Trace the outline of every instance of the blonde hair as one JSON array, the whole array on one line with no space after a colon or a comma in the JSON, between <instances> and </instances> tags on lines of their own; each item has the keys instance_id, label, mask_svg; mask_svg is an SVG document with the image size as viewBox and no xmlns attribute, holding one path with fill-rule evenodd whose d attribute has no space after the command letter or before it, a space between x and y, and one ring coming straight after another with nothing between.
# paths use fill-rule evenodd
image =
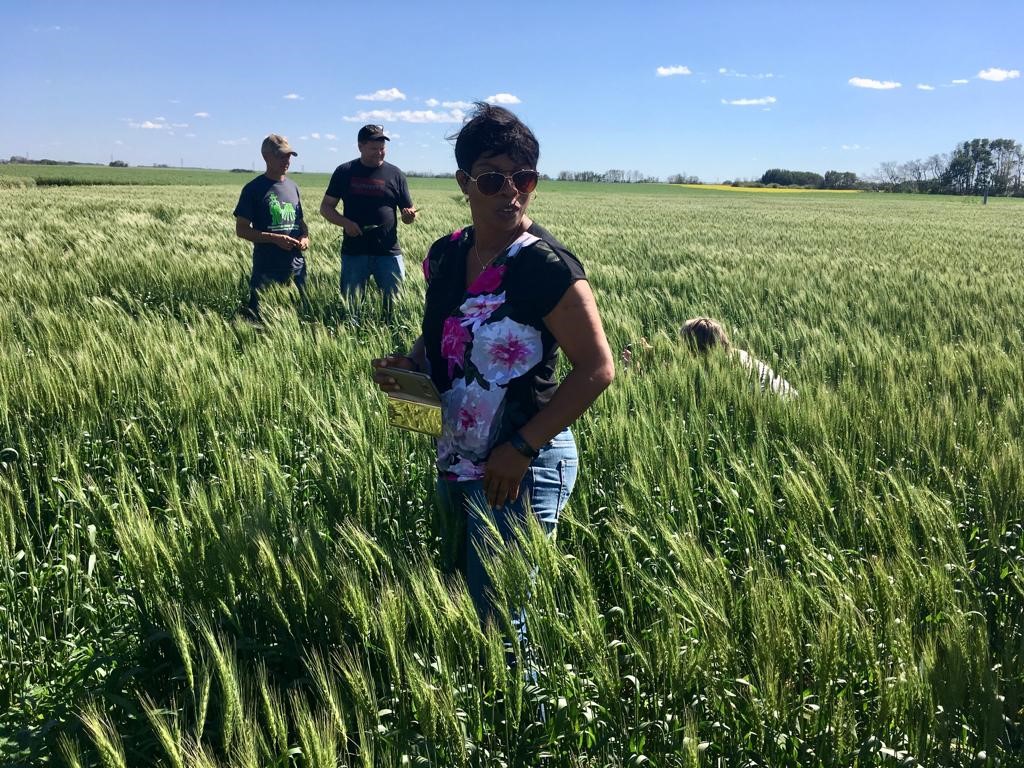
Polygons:
<instances>
[{"instance_id":1,"label":"blonde hair","mask_svg":"<svg viewBox=\"0 0 1024 768\"><path fill-rule=\"evenodd\" d=\"M701 316L689 319L681 326L680 333L683 338L691 347L695 351L703 353L715 347L720 347L727 351L732 347L727 334L718 322L708 317Z\"/></svg>"}]
</instances>

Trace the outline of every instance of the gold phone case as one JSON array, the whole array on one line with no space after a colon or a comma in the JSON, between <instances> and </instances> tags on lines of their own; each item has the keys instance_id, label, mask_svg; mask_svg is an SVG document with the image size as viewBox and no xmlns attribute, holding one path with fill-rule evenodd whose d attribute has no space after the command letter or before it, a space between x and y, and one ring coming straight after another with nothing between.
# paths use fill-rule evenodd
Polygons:
<instances>
[{"instance_id":1,"label":"gold phone case","mask_svg":"<svg viewBox=\"0 0 1024 768\"><path fill-rule=\"evenodd\" d=\"M441 408L439 403L433 402L426 402L401 393L388 394L387 401L387 411L389 422L392 426L425 434L436 437L440 436L442 431Z\"/></svg>"}]
</instances>

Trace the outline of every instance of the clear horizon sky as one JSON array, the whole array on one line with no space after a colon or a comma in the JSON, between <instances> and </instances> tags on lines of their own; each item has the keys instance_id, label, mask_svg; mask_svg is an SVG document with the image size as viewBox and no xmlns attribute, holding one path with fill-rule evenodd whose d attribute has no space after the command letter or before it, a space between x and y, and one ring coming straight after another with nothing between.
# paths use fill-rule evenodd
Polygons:
<instances>
[{"instance_id":1,"label":"clear horizon sky","mask_svg":"<svg viewBox=\"0 0 1024 768\"><path fill-rule=\"evenodd\" d=\"M57 0L9 5L5 15L8 78L0 140L0 155L65 160L221 168L262 168L258 146L269 131L287 135L298 152L292 169L324 172L357 155L355 133L364 122L381 123L393 137L387 159L407 171L454 171L452 146L447 140L474 99L504 102L531 126L541 142L541 172L623 169L661 177L683 172L708 182L759 177L769 166L812 171L849 170L868 176L884 161L904 161L950 151L957 142L975 137L1024 139L1024 1L1000 0L973 8L946 0L875 2L774 1L593 3L526 0L504 5L440 0L414 3L120 2L85 3Z\"/></svg>"}]
</instances>

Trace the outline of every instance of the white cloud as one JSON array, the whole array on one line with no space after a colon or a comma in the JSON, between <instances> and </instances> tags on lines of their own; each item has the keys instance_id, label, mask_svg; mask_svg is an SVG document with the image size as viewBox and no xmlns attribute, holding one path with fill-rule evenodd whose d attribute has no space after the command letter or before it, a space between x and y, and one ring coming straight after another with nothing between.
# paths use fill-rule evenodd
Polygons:
<instances>
[{"instance_id":1,"label":"white cloud","mask_svg":"<svg viewBox=\"0 0 1024 768\"><path fill-rule=\"evenodd\" d=\"M162 116L154 118L154 120L157 122L165 122L166 120L166 118Z\"/></svg>"},{"instance_id":2,"label":"white cloud","mask_svg":"<svg viewBox=\"0 0 1024 768\"><path fill-rule=\"evenodd\" d=\"M207 112L203 111L199 112L195 112L193 116L199 118L209 118L210 116L211 115Z\"/></svg>"},{"instance_id":3,"label":"white cloud","mask_svg":"<svg viewBox=\"0 0 1024 768\"><path fill-rule=\"evenodd\" d=\"M196 138L196 134L194 133L187 133L186 132L185 137L190 138Z\"/></svg>"},{"instance_id":4,"label":"white cloud","mask_svg":"<svg viewBox=\"0 0 1024 768\"><path fill-rule=\"evenodd\" d=\"M181 99L171 99L170 98L169 103L174 104L176 105L181 103L180 100Z\"/></svg>"},{"instance_id":5,"label":"white cloud","mask_svg":"<svg viewBox=\"0 0 1024 768\"><path fill-rule=\"evenodd\" d=\"M332 140L336 139L336 135L332 133L324 133L324 138L328 140Z\"/></svg>"},{"instance_id":6,"label":"white cloud","mask_svg":"<svg viewBox=\"0 0 1024 768\"><path fill-rule=\"evenodd\" d=\"M513 105L521 103L521 100L513 94L501 92L487 97L485 101L490 104L508 104ZM460 111L459 108L455 108L456 111Z\"/></svg>"},{"instance_id":7,"label":"white cloud","mask_svg":"<svg viewBox=\"0 0 1024 768\"><path fill-rule=\"evenodd\" d=\"M761 73L751 74L738 72L725 68L719 68L718 73L724 76L731 77L757 79L771 79L776 76L772 73Z\"/></svg>"},{"instance_id":8,"label":"white cloud","mask_svg":"<svg viewBox=\"0 0 1024 768\"><path fill-rule=\"evenodd\" d=\"M173 123L172 126L174 128L187 128L190 126L186 123Z\"/></svg>"},{"instance_id":9,"label":"white cloud","mask_svg":"<svg viewBox=\"0 0 1024 768\"><path fill-rule=\"evenodd\" d=\"M380 89L371 94L356 95L356 100L371 101L387 101L406 100L406 95L397 88L391 88L387 89Z\"/></svg>"},{"instance_id":10,"label":"white cloud","mask_svg":"<svg viewBox=\"0 0 1024 768\"><path fill-rule=\"evenodd\" d=\"M114 144L119 146L123 145L123 141L121 140L116 140L115 139Z\"/></svg>"},{"instance_id":11,"label":"white cloud","mask_svg":"<svg viewBox=\"0 0 1024 768\"><path fill-rule=\"evenodd\" d=\"M454 109L465 110L469 109L473 106L473 102L458 100L442 102L435 98L427 98L424 102L427 107L433 108L441 106L447 109ZM514 102L509 103L519 103L518 100Z\"/></svg>"},{"instance_id":12,"label":"white cloud","mask_svg":"<svg viewBox=\"0 0 1024 768\"><path fill-rule=\"evenodd\" d=\"M330 152L338 152L338 148L336 147L329 147L328 150Z\"/></svg>"},{"instance_id":13,"label":"white cloud","mask_svg":"<svg viewBox=\"0 0 1024 768\"><path fill-rule=\"evenodd\" d=\"M888 90L900 88L902 84L898 82L890 81L882 81L859 77L851 77L848 82L854 87L881 90Z\"/></svg>"},{"instance_id":14,"label":"white cloud","mask_svg":"<svg viewBox=\"0 0 1024 768\"><path fill-rule=\"evenodd\" d=\"M682 75L688 75L692 74L691 70L686 66L682 65L676 65L672 66L659 66L656 70L656 75L659 77L664 77Z\"/></svg>"},{"instance_id":15,"label":"white cloud","mask_svg":"<svg viewBox=\"0 0 1024 768\"><path fill-rule=\"evenodd\" d=\"M861 149L861 145L857 144L848 145L846 144L841 145L841 149L847 151L857 150Z\"/></svg>"},{"instance_id":16,"label":"white cloud","mask_svg":"<svg viewBox=\"0 0 1024 768\"><path fill-rule=\"evenodd\" d=\"M159 118L155 121L146 120L140 123L138 122L129 122L130 127L151 130L163 130L169 128L169 127L166 123L162 122L163 118Z\"/></svg>"},{"instance_id":17,"label":"white cloud","mask_svg":"<svg viewBox=\"0 0 1024 768\"><path fill-rule=\"evenodd\" d=\"M218 140L218 144L229 146L237 146L247 144L249 140L245 137L236 139L232 139Z\"/></svg>"},{"instance_id":18,"label":"white cloud","mask_svg":"<svg viewBox=\"0 0 1024 768\"><path fill-rule=\"evenodd\" d=\"M931 85L927 84L916 84L916 88L923 91L934 91L935 87Z\"/></svg>"},{"instance_id":19,"label":"white cloud","mask_svg":"<svg viewBox=\"0 0 1024 768\"><path fill-rule=\"evenodd\" d=\"M295 93L290 93L283 96L284 99L289 100L302 100L301 96Z\"/></svg>"},{"instance_id":20,"label":"white cloud","mask_svg":"<svg viewBox=\"0 0 1024 768\"><path fill-rule=\"evenodd\" d=\"M776 103L777 99L771 95L767 97L757 98L744 98L732 100L721 99L723 104L737 106L762 106Z\"/></svg>"},{"instance_id":21,"label":"white cloud","mask_svg":"<svg viewBox=\"0 0 1024 768\"><path fill-rule=\"evenodd\" d=\"M312 132L310 135L313 139L318 140L321 138L321 137L320 133L316 132Z\"/></svg>"},{"instance_id":22,"label":"white cloud","mask_svg":"<svg viewBox=\"0 0 1024 768\"><path fill-rule=\"evenodd\" d=\"M447 111L421 110L373 110L360 112L355 115L342 117L345 122L376 123L393 123L397 122L418 123L461 123L465 117L465 113L457 108Z\"/></svg>"},{"instance_id":23,"label":"white cloud","mask_svg":"<svg viewBox=\"0 0 1024 768\"><path fill-rule=\"evenodd\" d=\"M966 79L955 79L951 81L951 84L956 85L964 85L970 82Z\"/></svg>"},{"instance_id":24,"label":"white cloud","mask_svg":"<svg viewBox=\"0 0 1024 768\"><path fill-rule=\"evenodd\" d=\"M1010 79L1015 79L1020 77L1020 70L1006 70L998 68L990 68L981 71L977 74L977 78L994 82L1001 82Z\"/></svg>"}]
</instances>

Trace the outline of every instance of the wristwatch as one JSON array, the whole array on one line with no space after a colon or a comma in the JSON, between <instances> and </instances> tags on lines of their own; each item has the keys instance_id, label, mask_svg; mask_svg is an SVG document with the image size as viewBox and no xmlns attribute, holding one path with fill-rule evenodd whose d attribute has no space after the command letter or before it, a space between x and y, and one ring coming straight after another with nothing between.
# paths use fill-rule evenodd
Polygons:
<instances>
[{"instance_id":1,"label":"wristwatch","mask_svg":"<svg viewBox=\"0 0 1024 768\"><path fill-rule=\"evenodd\" d=\"M514 449L527 458L534 459L539 456L539 451L533 448L523 437L518 431L509 438L508 442Z\"/></svg>"}]
</instances>

